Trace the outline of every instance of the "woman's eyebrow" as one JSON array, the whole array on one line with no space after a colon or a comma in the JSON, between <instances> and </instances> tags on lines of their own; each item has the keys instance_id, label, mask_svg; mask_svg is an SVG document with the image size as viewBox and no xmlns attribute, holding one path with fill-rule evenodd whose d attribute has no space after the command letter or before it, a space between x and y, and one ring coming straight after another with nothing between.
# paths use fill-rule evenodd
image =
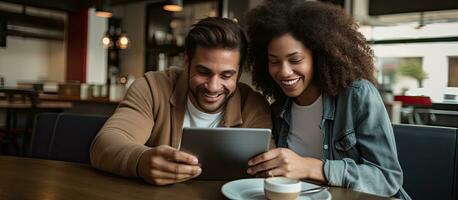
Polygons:
<instances>
[{"instance_id":1,"label":"woman's eyebrow","mask_svg":"<svg viewBox=\"0 0 458 200\"><path fill-rule=\"evenodd\" d=\"M272 54L268 54L269 57L275 57L276 59L277 56Z\"/></svg>"},{"instance_id":2,"label":"woman's eyebrow","mask_svg":"<svg viewBox=\"0 0 458 200\"><path fill-rule=\"evenodd\" d=\"M300 53L297 51L292 53L287 54L287 58L288 57L295 55ZM268 54L269 57L275 57L276 59L277 56L272 54Z\"/></svg>"},{"instance_id":3,"label":"woman's eyebrow","mask_svg":"<svg viewBox=\"0 0 458 200\"><path fill-rule=\"evenodd\" d=\"M296 51L296 52L291 53L286 56L288 57L293 56L297 54L298 54L300 53Z\"/></svg>"}]
</instances>

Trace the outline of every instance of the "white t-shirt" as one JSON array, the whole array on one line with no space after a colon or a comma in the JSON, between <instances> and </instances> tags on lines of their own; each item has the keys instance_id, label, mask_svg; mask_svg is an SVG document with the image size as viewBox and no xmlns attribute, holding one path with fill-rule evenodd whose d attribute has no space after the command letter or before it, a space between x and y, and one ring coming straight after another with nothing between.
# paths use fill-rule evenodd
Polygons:
<instances>
[{"instance_id":1,"label":"white t-shirt","mask_svg":"<svg viewBox=\"0 0 458 200\"><path fill-rule=\"evenodd\" d=\"M322 97L320 96L315 102L310 105L306 106L301 106L293 102L291 109L291 126L290 131L288 135L287 141L289 148L295 152L299 155L321 159L323 158L323 142L324 136L319 127L321 119L323 107L322 102Z\"/></svg>"},{"instance_id":2,"label":"white t-shirt","mask_svg":"<svg viewBox=\"0 0 458 200\"><path fill-rule=\"evenodd\" d=\"M209 128L213 128L217 127L222 119L223 116L223 112L221 112L213 114L206 113L201 111L194 106L189 98L188 97L187 104L187 108L184 117L183 127L190 127Z\"/></svg>"}]
</instances>

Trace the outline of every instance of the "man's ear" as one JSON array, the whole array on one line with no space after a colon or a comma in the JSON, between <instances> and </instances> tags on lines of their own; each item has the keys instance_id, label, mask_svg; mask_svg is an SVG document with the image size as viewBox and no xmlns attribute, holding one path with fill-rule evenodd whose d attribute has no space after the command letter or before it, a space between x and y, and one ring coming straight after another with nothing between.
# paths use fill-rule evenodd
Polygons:
<instances>
[{"instance_id":1,"label":"man's ear","mask_svg":"<svg viewBox=\"0 0 458 200\"><path fill-rule=\"evenodd\" d=\"M185 70L189 72L190 60L188 58L187 54L184 54L184 58Z\"/></svg>"},{"instance_id":2,"label":"man's ear","mask_svg":"<svg viewBox=\"0 0 458 200\"><path fill-rule=\"evenodd\" d=\"M237 83L239 81L240 81L241 76L243 72L243 66L239 66L238 71Z\"/></svg>"}]
</instances>

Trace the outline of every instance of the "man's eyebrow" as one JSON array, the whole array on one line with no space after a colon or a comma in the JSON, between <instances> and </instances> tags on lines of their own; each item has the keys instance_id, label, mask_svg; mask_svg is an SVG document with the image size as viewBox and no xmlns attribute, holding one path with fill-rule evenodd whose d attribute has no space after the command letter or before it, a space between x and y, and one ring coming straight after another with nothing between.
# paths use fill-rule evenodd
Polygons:
<instances>
[{"instance_id":1,"label":"man's eyebrow","mask_svg":"<svg viewBox=\"0 0 458 200\"><path fill-rule=\"evenodd\" d=\"M209 68L203 65L199 64L198 64L194 66L197 68L195 69L208 70L206 71L211 71Z\"/></svg>"},{"instance_id":2,"label":"man's eyebrow","mask_svg":"<svg viewBox=\"0 0 458 200\"><path fill-rule=\"evenodd\" d=\"M228 73L232 75L237 73L237 71L235 70L224 70L226 71L222 71L221 74L225 74Z\"/></svg>"}]
</instances>

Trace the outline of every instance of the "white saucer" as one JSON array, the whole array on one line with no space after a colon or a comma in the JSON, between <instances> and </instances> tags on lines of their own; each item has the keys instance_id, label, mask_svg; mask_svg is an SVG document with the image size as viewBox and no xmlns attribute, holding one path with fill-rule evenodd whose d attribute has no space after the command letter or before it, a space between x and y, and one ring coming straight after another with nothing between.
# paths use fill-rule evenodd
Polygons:
<instances>
[{"instance_id":1,"label":"white saucer","mask_svg":"<svg viewBox=\"0 0 458 200\"><path fill-rule=\"evenodd\" d=\"M221 190L224 196L230 199L235 200L265 200L264 191L263 187L264 187L264 178L251 178L249 179L241 179L233 181L227 183L222 186ZM299 196L298 200L331 200L331 194L325 190L320 192L311 194L304 194ZM310 184L312 183L302 182L302 190L305 190L317 187L319 187L318 185Z\"/></svg>"}]
</instances>

